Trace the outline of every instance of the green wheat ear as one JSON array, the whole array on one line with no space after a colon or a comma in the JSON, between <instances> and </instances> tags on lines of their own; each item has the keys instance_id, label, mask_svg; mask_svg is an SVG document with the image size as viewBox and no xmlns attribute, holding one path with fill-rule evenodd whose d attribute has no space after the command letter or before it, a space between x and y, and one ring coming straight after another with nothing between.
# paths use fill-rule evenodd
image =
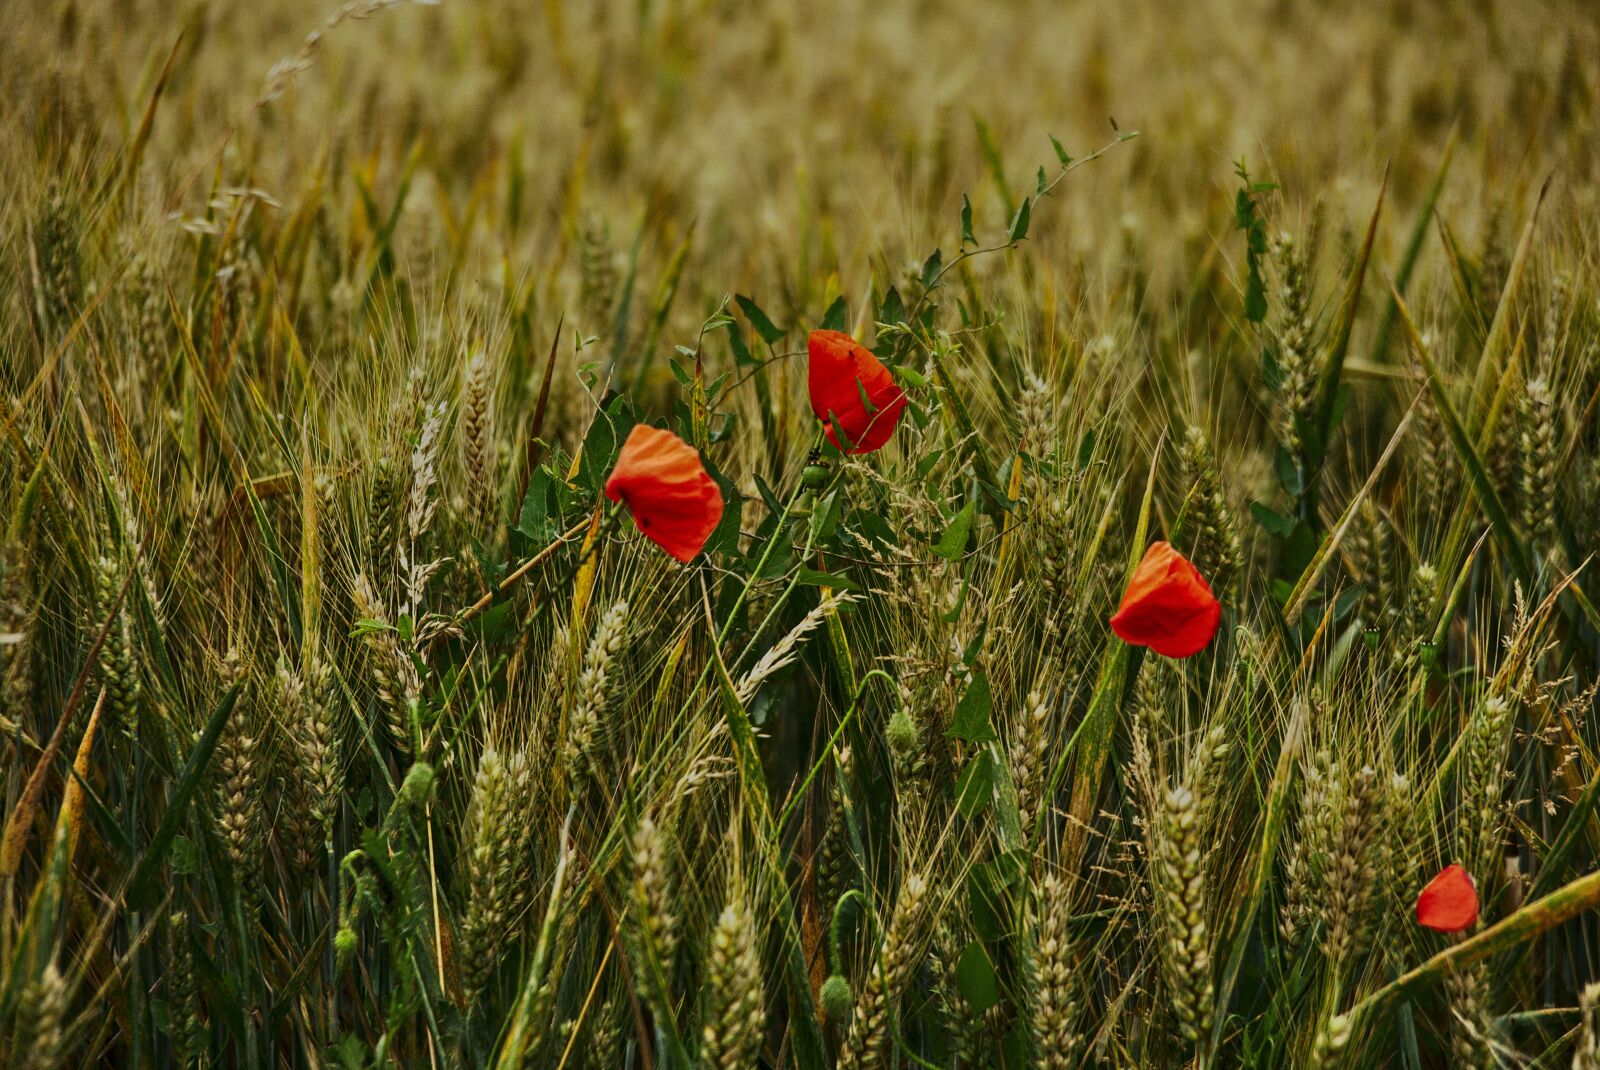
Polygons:
<instances>
[{"instance_id":1,"label":"green wheat ear","mask_svg":"<svg viewBox=\"0 0 1600 1070\"><path fill-rule=\"evenodd\" d=\"M708 981L706 1020L701 1033L700 1057L702 1065L723 1070L743 1070L755 1067L766 1023L762 984L762 973L757 936L742 886L736 881L730 889L731 900L719 915L710 937L706 969Z\"/></svg>"}]
</instances>

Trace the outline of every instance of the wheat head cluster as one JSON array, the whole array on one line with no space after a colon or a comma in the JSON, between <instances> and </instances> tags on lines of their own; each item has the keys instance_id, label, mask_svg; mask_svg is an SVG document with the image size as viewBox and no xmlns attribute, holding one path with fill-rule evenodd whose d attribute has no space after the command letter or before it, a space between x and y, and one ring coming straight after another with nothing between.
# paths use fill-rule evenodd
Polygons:
<instances>
[{"instance_id":1,"label":"wheat head cluster","mask_svg":"<svg viewBox=\"0 0 1600 1070\"><path fill-rule=\"evenodd\" d=\"M1400 1067L1600 1069L1600 163L1600 18L1567 0L1208 0L1190 5L901 0L735 3L724 0L348 0L70 0L0 5L0 1066L364 1070Z\"/></svg>"}]
</instances>

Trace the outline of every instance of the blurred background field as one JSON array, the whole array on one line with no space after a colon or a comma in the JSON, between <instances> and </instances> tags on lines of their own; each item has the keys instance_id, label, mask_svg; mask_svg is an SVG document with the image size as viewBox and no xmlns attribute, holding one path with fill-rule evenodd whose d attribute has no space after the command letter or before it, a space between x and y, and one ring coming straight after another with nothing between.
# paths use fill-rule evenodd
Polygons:
<instances>
[{"instance_id":1,"label":"blurred background field","mask_svg":"<svg viewBox=\"0 0 1600 1070\"><path fill-rule=\"evenodd\" d=\"M827 0L797 5L693 0L361 2L73 0L0 4L0 932L0 1065L181 1067L1600 1066L1600 859L1599 590L1588 559L1600 546L1600 11L1587 2L1215 0L1201 4ZM730 507L704 558L680 568L605 510L600 491L627 424L670 425L704 453ZM892 444L870 456L822 455L806 398L806 332L826 324L872 344L913 398ZM1199 658L1173 663L1122 645L1105 626L1144 543L1162 537L1196 560L1224 602L1224 628ZM1450 938L1417 927L1415 892L1451 861L1476 876L1482 921Z\"/></svg>"},{"instance_id":2,"label":"blurred background field","mask_svg":"<svg viewBox=\"0 0 1600 1070\"><path fill-rule=\"evenodd\" d=\"M754 4L660 3L405 5L329 34L293 86L266 107L255 107L275 63L294 55L325 13L297 4L75 4L7 7L4 81L10 184L19 196L118 148L135 128L169 52L177 53L138 177L142 223L167 236L159 208L195 214L210 194L214 168L272 195L284 217L318 185L336 227L359 173L387 206L415 155L396 251L412 276L473 294L498 284L501 258L533 282L541 312L574 301L579 237L589 225L626 253L638 240L645 277L659 274L692 227L683 322L700 314L700 293L767 285L778 310L821 314L836 288L857 289L869 263L892 270L944 243L964 190L981 218L1000 226L1028 187L1048 134L1079 151L1107 140L1110 119L1146 135L1138 148L1083 174L1042 219L1033 244L1066 293L1105 296L1138 261L1148 265L1157 308L1171 303L1219 243L1216 223L1232 194L1235 158L1283 185L1295 217L1324 202L1333 230L1360 226L1388 162L1400 212L1421 197L1452 126L1465 143L1443 203L1468 247L1490 220L1514 230L1519 210L1547 171L1560 167L1557 195L1592 218L1596 21L1582 4L1229 2L1192 5L881 3ZM1404 239L1402 228L1385 229L1384 250Z\"/></svg>"}]
</instances>

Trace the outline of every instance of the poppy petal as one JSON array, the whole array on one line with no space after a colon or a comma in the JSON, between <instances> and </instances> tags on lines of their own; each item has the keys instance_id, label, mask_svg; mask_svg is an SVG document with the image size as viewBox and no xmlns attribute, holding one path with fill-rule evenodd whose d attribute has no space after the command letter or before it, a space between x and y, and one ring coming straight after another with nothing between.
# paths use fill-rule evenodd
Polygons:
<instances>
[{"instance_id":1,"label":"poppy petal","mask_svg":"<svg viewBox=\"0 0 1600 1070\"><path fill-rule=\"evenodd\" d=\"M1118 609L1109 622L1115 635L1132 645L1145 646L1166 657L1187 658L1203 650L1213 638L1220 623L1221 608L1206 580L1183 555L1163 541L1150 545L1130 581Z\"/></svg>"},{"instance_id":2,"label":"poppy petal","mask_svg":"<svg viewBox=\"0 0 1600 1070\"><path fill-rule=\"evenodd\" d=\"M638 529L675 559L686 563L699 553L721 519L724 503L720 488L708 475L697 451L671 431L636 424L619 453L604 491L611 501L625 503Z\"/></svg>"},{"instance_id":3,"label":"poppy petal","mask_svg":"<svg viewBox=\"0 0 1600 1070\"><path fill-rule=\"evenodd\" d=\"M1459 932L1473 925L1479 917L1479 902L1474 880L1460 864L1452 864L1439 873L1419 894L1416 906L1417 922L1427 928L1443 932Z\"/></svg>"},{"instance_id":4,"label":"poppy petal","mask_svg":"<svg viewBox=\"0 0 1600 1070\"><path fill-rule=\"evenodd\" d=\"M820 330L812 332L808 341L808 389L813 413L825 426L825 434L834 445L851 453L867 453L883 447L892 436L908 399L891 374L872 352L842 331Z\"/></svg>"}]
</instances>

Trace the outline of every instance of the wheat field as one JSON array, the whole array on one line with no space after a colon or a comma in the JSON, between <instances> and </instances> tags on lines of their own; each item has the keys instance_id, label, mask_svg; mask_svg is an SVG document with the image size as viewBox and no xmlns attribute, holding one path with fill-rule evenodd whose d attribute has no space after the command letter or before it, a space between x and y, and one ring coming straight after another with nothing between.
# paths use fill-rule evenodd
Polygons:
<instances>
[{"instance_id":1,"label":"wheat field","mask_svg":"<svg viewBox=\"0 0 1600 1070\"><path fill-rule=\"evenodd\" d=\"M0 7L0 1066L368 1070L1421 1067L1600 1069L1600 528L1600 12L1577 0L1206 0L1197 4L821 0L803 5L696 0L65 1Z\"/></svg>"}]
</instances>

